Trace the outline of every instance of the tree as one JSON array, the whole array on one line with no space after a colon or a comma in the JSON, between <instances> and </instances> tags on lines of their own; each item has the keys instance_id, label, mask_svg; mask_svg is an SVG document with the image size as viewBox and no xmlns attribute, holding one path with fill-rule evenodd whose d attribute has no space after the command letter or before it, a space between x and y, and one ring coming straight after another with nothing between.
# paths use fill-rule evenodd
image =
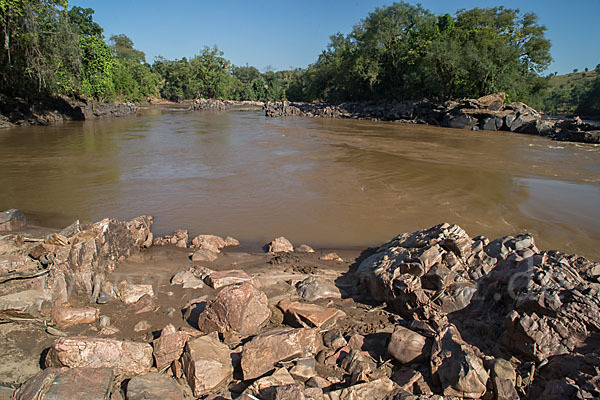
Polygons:
<instances>
[{"instance_id":1,"label":"tree","mask_svg":"<svg viewBox=\"0 0 600 400\"><path fill-rule=\"evenodd\" d=\"M113 78L114 59L111 50L103 40L97 36L83 36L79 38L79 42L82 54L82 91L86 96L104 100L111 98L115 93Z\"/></svg>"},{"instance_id":2,"label":"tree","mask_svg":"<svg viewBox=\"0 0 600 400\"><path fill-rule=\"evenodd\" d=\"M90 8L82 8L74 5L68 13L68 17L71 23L78 28L78 33L83 36L94 36L103 37L103 29L100 25L93 21L94 10Z\"/></svg>"}]
</instances>

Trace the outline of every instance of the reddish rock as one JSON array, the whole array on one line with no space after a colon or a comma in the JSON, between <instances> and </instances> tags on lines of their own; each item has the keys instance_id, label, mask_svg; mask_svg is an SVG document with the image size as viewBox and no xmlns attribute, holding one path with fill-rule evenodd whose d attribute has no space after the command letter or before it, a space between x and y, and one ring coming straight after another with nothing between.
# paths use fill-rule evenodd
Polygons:
<instances>
[{"instance_id":1,"label":"reddish rock","mask_svg":"<svg viewBox=\"0 0 600 400\"><path fill-rule=\"evenodd\" d=\"M293 252L294 250L293 246L289 240L284 237L279 237L269 243L266 247L268 253L289 252Z\"/></svg>"},{"instance_id":2,"label":"reddish rock","mask_svg":"<svg viewBox=\"0 0 600 400\"><path fill-rule=\"evenodd\" d=\"M285 368L281 368L274 371L271 375L265 376L255 381L246 389L245 393L253 395L259 397L259 398L266 397L266 392L270 388L281 385L290 384L296 383L294 379L290 374Z\"/></svg>"},{"instance_id":3,"label":"reddish rock","mask_svg":"<svg viewBox=\"0 0 600 400\"><path fill-rule=\"evenodd\" d=\"M200 248L202 249L195 251L192 255L192 261L195 262L210 262L215 261L218 257L219 252L215 251L211 249L204 248Z\"/></svg>"},{"instance_id":4,"label":"reddish rock","mask_svg":"<svg viewBox=\"0 0 600 400\"><path fill-rule=\"evenodd\" d=\"M152 372L150 373L133 377L127 384L127 400L184 400L183 392L172 378L162 373Z\"/></svg>"},{"instance_id":5,"label":"reddish rock","mask_svg":"<svg viewBox=\"0 0 600 400\"><path fill-rule=\"evenodd\" d=\"M62 328L74 325L81 324L91 323L97 320L99 316L99 310L96 308L72 308L60 306L55 306L52 311L52 319L58 327Z\"/></svg>"},{"instance_id":6,"label":"reddish rock","mask_svg":"<svg viewBox=\"0 0 600 400\"><path fill-rule=\"evenodd\" d=\"M70 399L75 400L111 400L111 390L114 378L112 369L108 368L47 368L34 376L24 383L14 394L14 400L29 400L33 399L40 400Z\"/></svg>"},{"instance_id":7,"label":"reddish rock","mask_svg":"<svg viewBox=\"0 0 600 400\"><path fill-rule=\"evenodd\" d=\"M249 342L244 345L241 357L241 367L243 372L244 380L253 379L257 378L268 372L274 368L275 363L284 360L288 360L299 357L305 357L312 356L322 348L321 336L318 329L303 329L280 329L256 336Z\"/></svg>"},{"instance_id":8,"label":"reddish rock","mask_svg":"<svg viewBox=\"0 0 600 400\"><path fill-rule=\"evenodd\" d=\"M175 360L179 359L183 351L185 345L188 339L188 336L185 332L177 331L173 325L169 324L162 330L159 338L153 341L153 352L157 368L160 372Z\"/></svg>"},{"instance_id":9,"label":"reddish rock","mask_svg":"<svg viewBox=\"0 0 600 400\"><path fill-rule=\"evenodd\" d=\"M134 309L134 314L139 314L154 311L156 305L152 297L148 294L144 294L135 304Z\"/></svg>"},{"instance_id":10,"label":"reddish rock","mask_svg":"<svg viewBox=\"0 0 600 400\"><path fill-rule=\"evenodd\" d=\"M363 383L355 385L339 390L333 391L329 394L331 398L342 400L367 399L385 399L387 395L391 393L391 392L398 387L388 378L382 378L367 383Z\"/></svg>"},{"instance_id":11,"label":"reddish rock","mask_svg":"<svg viewBox=\"0 0 600 400\"><path fill-rule=\"evenodd\" d=\"M224 247L230 247L239 246L240 244L240 242L236 239L230 236L227 236L224 241Z\"/></svg>"},{"instance_id":12,"label":"reddish rock","mask_svg":"<svg viewBox=\"0 0 600 400\"><path fill-rule=\"evenodd\" d=\"M315 252L313 248L305 244L301 244L301 245L295 248L296 253L297 252L304 253L313 253Z\"/></svg>"},{"instance_id":13,"label":"reddish rock","mask_svg":"<svg viewBox=\"0 0 600 400\"><path fill-rule=\"evenodd\" d=\"M214 300L208 304L206 308L198 318L198 325L199 329L206 333L217 331L222 333L231 332L243 335L255 335L259 330L269 319L271 315L267 297L264 292L257 290L251 283L243 283L225 287L216 295Z\"/></svg>"},{"instance_id":14,"label":"reddish rock","mask_svg":"<svg viewBox=\"0 0 600 400\"><path fill-rule=\"evenodd\" d=\"M245 271L241 270L228 270L226 271L216 271L211 273L205 278L205 282L211 287L215 289L219 289L228 285L237 284L241 283L248 282L252 283L255 287L260 287L258 282L248 275Z\"/></svg>"},{"instance_id":15,"label":"reddish rock","mask_svg":"<svg viewBox=\"0 0 600 400\"><path fill-rule=\"evenodd\" d=\"M122 281L119 285L117 291L117 295L120 300L127 304L131 304L135 303L141 299L145 295L154 296L153 288L152 285L140 284L132 284L126 281Z\"/></svg>"},{"instance_id":16,"label":"reddish rock","mask_svg":"<svg viewBox=\"0 0 600 400\"><path fill-rule=\"evenodd\" d=\"M211 250L216 253L219 253L221 249L226 246L226 241L222 238L218 236L214 235L199 235L192 240L192 246L196 248Z\"/></svg>"},{"instance_id":17,"label":"reddish rock","mask_svg":"<svg viewBox=\"0 0 600 400\"><path fill-rule=\"evenodd\" d=\"M483 365L482 361L468 344L464 342L460 334L454 325L451 324L446 327L441 329L433 345L431 359L431 367L432 375L436 377L439 381L444 394L448 396L465 397L476 399L480 398L486 391L486 387L489 376Z\"/></svg>"},{"instance_id":18,"label":"reddish rock","mask_svg":"<svg viewBox=\"0 0 600 400\"><path fill-rule=\"evenodd\" d=\"M139 321L133 328L135 332L139 332L146 331L152 328L149 322L145 320L141 320L143 321Z\"/></svg>"},{"instance_id":19,"label":"reddish rock","mask_svg":"<svg viewBox=\"0 0 600 400\"><path fill-rule=\"evenodd\" d=\"M20 210L16 209L11 209L7 211L0 212L0 231L14 231L20 229L26 225L26 218Z\"/></svg>"},{"instance_id":20,"label":"reddish rock","mask_svg":"<svg viewBox=\"0 0 600 400\"><path fill-rule=\"evenodd\" d=\"M219 341L216 335L205 335L189 340L186 345L184 354L181 361L186 378L195 396L198 397L220 388L228 384L232 377L233 369L231 358L231 352L228 347Z\"/></svg>"},{"instance_id":21,"label":"reddish rock","mask_svg":"<svg viewBox=\"0 0 600 400\"><path fill-rule=\"evenodd\" d=\"M328 327L334 325L338 318L342 318L346 315L343 311L332 308L328 308L314 304L310 304L297 302L292 302L287 299L279 301L278 306L284 314L286 323L296 327L301 327L305 326L312 327Z\"/></svg>"},{"instance_id":22,"label":"reddish rock","mask_svg":"<svg viewBox=\"0 0 600 400\"><path fill-rule=\"evenodd\" d=\"M396 326L390 340L388 347L388 353L398 361L405 364L411 362L424 355L425 351L424 350L426 341L425 337L416 332L401 326Z\"/></svg>"},{"instance_id":23,"label":"reddish rock","mask_svg":"<svg viewBox=\"0 0 600 400\"><path fill-rule=\"evenodd\" d=\"M57 338L47 353L46 362L47 367L67 367L112 368L116 376L128 377L148 372L153 365L152 348L149 344L129 341L122 341L106 338L81 337Z\"/></svg>"},{"instance_id":24,"label":"reddish rock","mask_svg":"<svg viewBox=\"0 0 600 400\"><path fill-rule=\"evenodd\" d=\"M326 261L332 261L343 262L343 259L336 254L338 253L328 253L318 258L321 260Z\"/></svg>"}]
</instances>

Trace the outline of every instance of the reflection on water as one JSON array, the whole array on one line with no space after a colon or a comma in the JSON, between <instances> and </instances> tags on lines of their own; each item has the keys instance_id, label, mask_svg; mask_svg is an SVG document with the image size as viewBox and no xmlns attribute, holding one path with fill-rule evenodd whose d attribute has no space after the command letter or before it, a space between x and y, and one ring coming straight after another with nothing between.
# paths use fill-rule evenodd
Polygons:
<instances>
[{"instance_id":1,"label":"reflection on water","mask_svg":"<svg viewBox=\"0 0 600 400\"><path fill-rule=\"evenodd\" d=\"M460 224L472 235L484 234L491 237L528 231L534 233L541 248L555 248L600 259L600 148L588 145L552 142L538 137L505 133L475 132L421 126L349 120L297 118L265 119L260 111L236 111L220 113L151 109L130 117L83 122L72 122L46 127L26 127L0 131L0 209L21 207L35 223L61 228L76 218L95 220L108 215L123 219L142 214L155 215L155 233L164 234L183 227L193 233L231 234L248 243L260 243L280 235L316 246L372 246L387 240L399 232L410 231L446 221Z\"/></svg>"}]
</instances>

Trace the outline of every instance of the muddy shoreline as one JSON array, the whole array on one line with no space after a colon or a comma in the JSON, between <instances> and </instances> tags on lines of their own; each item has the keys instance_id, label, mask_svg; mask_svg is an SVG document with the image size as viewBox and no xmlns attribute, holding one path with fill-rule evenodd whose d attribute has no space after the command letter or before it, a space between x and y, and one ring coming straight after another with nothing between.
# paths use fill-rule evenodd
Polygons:
<instances>
[{"instance_id":1,"label":"muddy shoreline","mask_svg":"<svg viewBox=\"0 0 600 400\"><path fill-rule=\"evenodd\" d=\"M539 251L532 236L523 234L491 240L484 237L472 237L456 225L442 224L425 230L400 234L378 248L330 252L276 238L260 252L239 252L238 241L207 234L191 238L184 229L159 238L151 234L152 217L138 217L124 223L109 218L89 225L78 221L61 231L29 226L18 209L1 214L0 253L0 345L0 395L24 399L51 393L62 398L74 395L73 379L86 379L89 398L138 399L141 388L154 397L168 392L170 398L253 399L340 399L351 398L394 399L433 399L443 395L459 398L590 398L600 395L600 387L594 368L600 364L600 282L600 263L554 251Z\"/></svg>"}]
</instances>

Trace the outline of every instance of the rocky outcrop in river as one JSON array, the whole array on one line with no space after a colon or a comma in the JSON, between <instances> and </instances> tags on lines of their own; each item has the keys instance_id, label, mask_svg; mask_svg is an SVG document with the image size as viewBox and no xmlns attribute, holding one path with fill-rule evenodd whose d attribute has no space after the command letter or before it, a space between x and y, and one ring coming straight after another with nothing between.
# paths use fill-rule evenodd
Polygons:
<instances>
[{"instance_id":1,"label":"rocky outcrop in river","mask_svg":"<svg viewBox=\"0 0 600 400\"><path fill-rule=\"evenodd\" d=\"M312 399L588 399L600 397L600 264L578 256L537 249L533 236L525 234L490 240L482 236L472 238L458 225L444 224L397 236L378 248L367 250L354 262L296 250L286 238L278 238L261 253L219 253L228 241L214 235L201 235L190 241L186 231L155 240L150 232L152 217L139 217L127 222L106 219L92 225L78 223L38 240L12 230L0 237L0 339L5 340L11 329L30 334L17 337L24 343L48 342L43 354L31 354L34 363L41 359L44 369L30 374L10 387L0 384L0 394L20 399L90 398L97 399ZM125 281L116 286L109 284L130 255L138 259L143 273L147 275L162 251L177 273L167 282L141 284ZM176 254L187 254L189 249L214 249L216 261L172 262ZM13 210L3 218L22 230L23 215ZM35 297L45 306L25 306ZM153 241L162 247L145 250ZM3 348L3 363L11 363ZM16 369L28 361L20 357Z\"/></svg>"},{"instance_id":2,"label":"rocky outcrop in river","mask_svg":"<svg viewBox=\"0 0 600 400\"><path fill-rule=\"evenodd\" d=\"M494 131L506 131L545 136L558 140L592 143L600 143L600 130L596 127L583 123L578 119L556 121L544 119L540 113L523 103L517 102L505 104L505 93L498 93L475 99L466 99L441 103L435 103L427 100L384 103L378 102L350 102L335 104L323 104L288 102L267 102L264 108L267 117L298 116L363 119L425 124L463 129Z\"/></svg>"},{"instance_id":3,"label":"rocky outcrop in river","mask_svg":"<svg viewBox=\"0 0 600 400\"><path fill-rule=\"evenodd\" d=\"M15 126L30 125L47 125L58 122L68 120L87 120L102 117L119 117L136 113L139 107L132 103L124 103L118 104L73 100L60 97L51 97L33 103L20 99L15 99L0 101L0 128L7 128Z\"/></svg>"}]
</instances>

